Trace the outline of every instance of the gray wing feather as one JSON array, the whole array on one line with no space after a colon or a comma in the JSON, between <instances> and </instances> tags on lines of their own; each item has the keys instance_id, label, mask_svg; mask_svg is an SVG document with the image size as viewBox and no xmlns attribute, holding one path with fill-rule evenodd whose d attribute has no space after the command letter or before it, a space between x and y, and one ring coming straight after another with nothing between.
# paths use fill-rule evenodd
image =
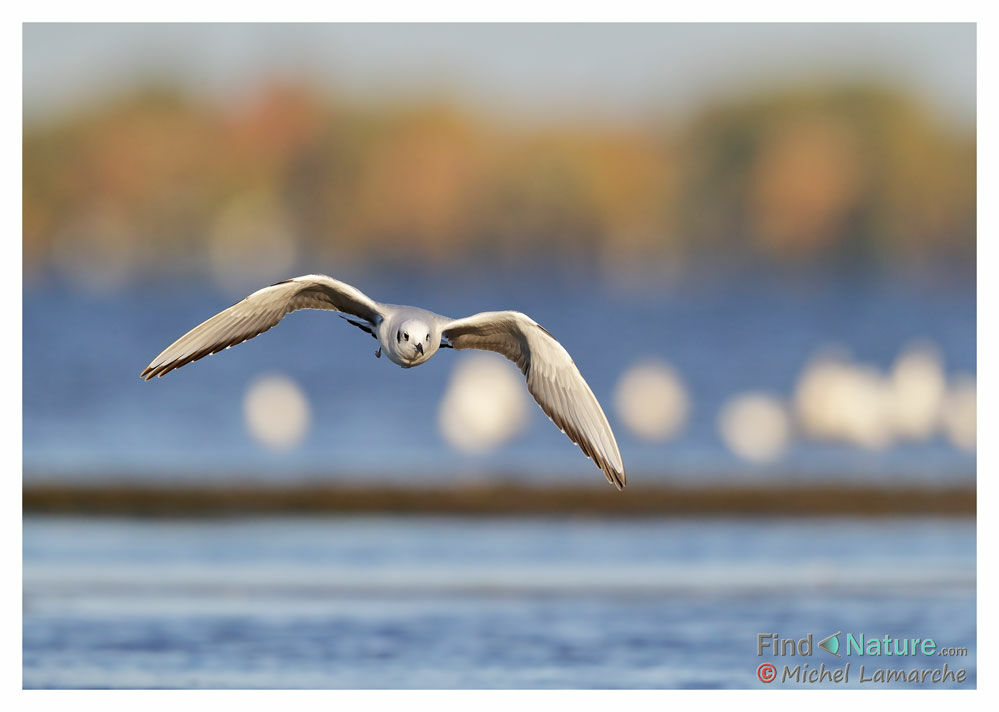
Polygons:
<instances>
[{"instance_id":1,"label":"gray wing feather","mask_svg":"<svg viewBox=\"0 0 999 712\"><path fill-rule=\"evenodd\" d=\"M275 326L286 314L302 309L321 309L339 311L361 318L374 326L382 316L381 306L352 286L323 275L306 275L281 282L259 290L186 333L157 356L139 375L146 380L163 375L186 364L252 338Z\"/></svg>"},{"instance_id":2,"label":"gray wing feather","mask_svg":"<svg viewBox=\"0 0 999 712\"><path fill-rule=\"evenodd\" d=\"M551 420L603 471L609 482L622 490L626 483L626 475L617 444L609 424L597 400L567 352L544 328L522 313L510 311L481 313L444 324L443 334L455 349L480 349L498 352L517 364L527 379L528 390Z\"/></svg>"}]
</instances>

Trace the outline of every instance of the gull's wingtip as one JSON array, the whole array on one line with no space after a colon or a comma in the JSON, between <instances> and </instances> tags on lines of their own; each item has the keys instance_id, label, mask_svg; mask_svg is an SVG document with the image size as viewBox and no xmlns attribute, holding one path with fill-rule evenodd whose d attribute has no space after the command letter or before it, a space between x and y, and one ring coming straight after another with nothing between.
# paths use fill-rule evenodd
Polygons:
<instances>
[{"instance_id":1,"label":"gull's wingtip","mask_svg":"<svg viewBox=\"0 0 999 712\"><path fill-rule=\"evenodd\" d=\"M611 467L604 468L604 473L607 479L618 491L622 491L627 485L625 472Z\"/></svg>"},{"instance_id":2,"label":"gull's wingtip","mask_svg":"<svg viewBox=\"0 0 999 712\"><path fill-rule=\"evenodd\" d=\"M161 370L160 367L155 367L152 363L139 374L141 378L145 381L150 381L154 376L163 375L159 371Z\"/></svg>"}]
</instances>

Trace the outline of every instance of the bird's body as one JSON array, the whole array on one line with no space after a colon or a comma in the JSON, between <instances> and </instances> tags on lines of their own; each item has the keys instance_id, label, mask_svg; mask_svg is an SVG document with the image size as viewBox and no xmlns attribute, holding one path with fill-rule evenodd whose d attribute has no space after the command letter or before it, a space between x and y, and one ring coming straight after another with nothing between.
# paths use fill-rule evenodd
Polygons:
<instances>
[{"instance_id":1,"label":"bird's body","mask_svg":"<svg viewBox=\"0 0 999 712\"><path fill-rule=\"evenodd\" d=\"M340 312L350 323L372 335L379 342L378 357L383 353L395 364L408 369L426 362L442 347L461 349L482 349L498 352L517 364L525 376L530 393L553 422L597 464L611 483L621 490L627 483L622 460L612 431L599 404L567 352L550 333L527 316L515 311L485 312L461 319L452 319L421 308L378 303L350 285L323 275L304 275L263 288L191 330L159 354L140 375L147 380L251 338L276 325L288 313L301 309L324 309Z\"/></svg>"}]
</instances>

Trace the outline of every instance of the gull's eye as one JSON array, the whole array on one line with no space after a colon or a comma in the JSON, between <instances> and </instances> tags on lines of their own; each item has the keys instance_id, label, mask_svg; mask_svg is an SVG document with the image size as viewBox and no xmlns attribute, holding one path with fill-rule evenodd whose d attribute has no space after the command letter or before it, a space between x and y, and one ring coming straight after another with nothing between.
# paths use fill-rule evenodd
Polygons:
<instances>
[{"instance_id":1,"label":"gull's eye","mask_svg":"<svg viewBox=\"0 0 999 712\"><path fill-rule=\"evenodd\" d=\"M408 341L409 340L409 336L408 333L404 333L404 340Z\"/></svg>"}]
</instances>

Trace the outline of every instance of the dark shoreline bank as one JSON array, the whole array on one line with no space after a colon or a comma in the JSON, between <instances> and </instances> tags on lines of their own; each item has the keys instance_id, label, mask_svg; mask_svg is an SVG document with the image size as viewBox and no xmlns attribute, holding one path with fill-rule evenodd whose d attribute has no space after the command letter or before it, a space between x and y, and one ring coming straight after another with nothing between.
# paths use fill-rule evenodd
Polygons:
<instances>
[{"instance_id":1,"label":"dark shoreline bank","mask_svg":"<svg viewBox=\"0 0 999 712\"><path fill-rule=\"evenodd\" d=\"M283 486L245 484L231 485L93 484L26 484L22 491L23 515L58 515L172 517L365 514L470 515L718 516L935 516L976 517L976 489L971 486L957 487L769 484L748 486L721 485L705 487L663 486L632 486L620 493L607 486L536 486L472 483L449 486L411 487L390 485L356 486L307 484Z\"/></svg>"}]
</instances>

